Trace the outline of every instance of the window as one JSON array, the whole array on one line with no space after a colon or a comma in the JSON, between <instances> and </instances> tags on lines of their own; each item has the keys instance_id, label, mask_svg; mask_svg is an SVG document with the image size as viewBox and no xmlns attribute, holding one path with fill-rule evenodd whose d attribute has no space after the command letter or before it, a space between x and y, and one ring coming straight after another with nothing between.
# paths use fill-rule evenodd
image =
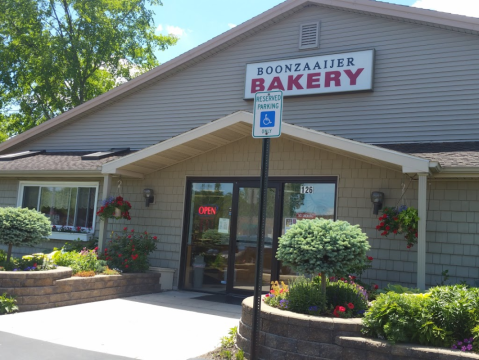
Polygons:
<instances>
[{"instance_id":1,"label":"window","mask_svg":"<svg viewBox=\"0 0 479 360\"><path fill-rule=\"evenodd\" d=\"M85 230L90 228L93 232L98 190L98 183L65 183L50 182L46 183L34 182L21 182L20 184L18 205L24 207L37 210L49 218L54 226L80 227Z\"/></svg>"}]
</instances>

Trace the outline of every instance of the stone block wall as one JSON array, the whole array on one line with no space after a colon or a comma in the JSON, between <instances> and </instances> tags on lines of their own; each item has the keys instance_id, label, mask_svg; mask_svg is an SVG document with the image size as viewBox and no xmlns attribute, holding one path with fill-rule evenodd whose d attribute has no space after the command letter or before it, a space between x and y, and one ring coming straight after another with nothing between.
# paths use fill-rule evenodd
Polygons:
<instances>
[{"instance_id":1,"label":"stone block wall","mask_svg":"<svg viewBox=\"0 0 479 360\"><path fill-rule=\"evenodd\" d=\"M72 273L70 268L60 267L56 270L32 272L0 272L0 292L15 296L19 307L19 311L30 311L104 300L160 292L161 288L159 282L161 274L157 273L151 273L111 275L98 275L94 277L71 277Z\"/></svg>"},{"instance_id":2,"label":"stone block wall","mask_svg":"<svg viewBox=\"0 0 479 360\"><path fill-rule=\"evenodd\" d=\"M463 353L459 351L415 345L392 345L385 341L363 338L361 332L361 319L347 319L320 317L298 314L273 308L263 303L261 311L259 346L259 359L264 360L387 360L444 360L479 359L479 355ZM242 301L242 312L237 337L237 346L245 352L245 358L250 359L252 331L253 296Z\"/></svg>"}]
</instances>

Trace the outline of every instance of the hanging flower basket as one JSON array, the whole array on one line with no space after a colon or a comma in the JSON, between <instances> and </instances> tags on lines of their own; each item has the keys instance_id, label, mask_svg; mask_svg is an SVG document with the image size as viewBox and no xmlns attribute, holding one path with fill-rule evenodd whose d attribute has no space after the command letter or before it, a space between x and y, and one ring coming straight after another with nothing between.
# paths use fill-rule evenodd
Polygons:
<instances>
[{"instance_id":1,"label":"hanging flower basket","mask_svg":"<svg viewBox=\"0 0 479 360\"><path fill-rule=\"evenodd\" d=\"M120 196L116 196L118 197L113 197L103 200L102 205L100 209L97 214L102 220L111 219L122 219L131 220L129 212L131 208L131 204Z\"/></svg>"},{"instance_id":2,"label":"hanging flower basket","mask_svg":"<svg viewBox=\"0 0 479 360\"><path fill-rule=\"evenodd\" d=\"M398 208L392 207L387 207L382 210L383 214L379 219L381 223L375 227L377 230L382 231L381 235L386 237L391 234L404 234L405 238L407 241L407 248L410 248L417 243L418 232L418 222L419 218L417 209L403 205Z\"/></svg>"}]
</instances>

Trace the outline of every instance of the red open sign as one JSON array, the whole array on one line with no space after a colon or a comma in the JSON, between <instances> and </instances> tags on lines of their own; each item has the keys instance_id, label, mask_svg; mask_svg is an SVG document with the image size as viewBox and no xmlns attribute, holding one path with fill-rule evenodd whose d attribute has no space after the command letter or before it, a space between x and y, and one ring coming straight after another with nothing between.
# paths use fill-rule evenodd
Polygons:
<instances>
[{"instance_id":1,"label":"red open sign","mask_svg":"<svg viewBox=\"0 0 479 360\"><path fill-rule=\"evenodd\" d=\"M217 211L217 206L213 206L207 205L205 206L200 206L198 210L198 214L201 215L216 215Z\"/></svg>"}]
</instances>

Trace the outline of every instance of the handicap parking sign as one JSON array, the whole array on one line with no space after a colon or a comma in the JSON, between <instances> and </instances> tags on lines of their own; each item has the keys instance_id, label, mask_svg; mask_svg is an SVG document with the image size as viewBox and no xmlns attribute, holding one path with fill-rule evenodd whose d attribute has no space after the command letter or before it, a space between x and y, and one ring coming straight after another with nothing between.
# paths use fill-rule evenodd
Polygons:
<instances>
[{"instance_id":1,"label":"handicap parking sign","mask_svg":"<svg viewBox=\"0 0 479 360\"><path fill-rule=\"evenodd\" d=\"M281 129L283 98L283 91L268 91L266 92L257 92L255 95L254 111L253 130L253 138L270 138L279 137L281 133Z\"/></svg>"},{"instance_id":2,"label":"handicap parking sign","mask_svg":"<svg viewBox=\"0 0 479 360\"><path fill-rule=\"evenodd\" d=\"M268 111L264 112L261 112L260 115L260 127L274 127L275 121L275 112L273 111Z\"/></svg>"}]
</instances>

